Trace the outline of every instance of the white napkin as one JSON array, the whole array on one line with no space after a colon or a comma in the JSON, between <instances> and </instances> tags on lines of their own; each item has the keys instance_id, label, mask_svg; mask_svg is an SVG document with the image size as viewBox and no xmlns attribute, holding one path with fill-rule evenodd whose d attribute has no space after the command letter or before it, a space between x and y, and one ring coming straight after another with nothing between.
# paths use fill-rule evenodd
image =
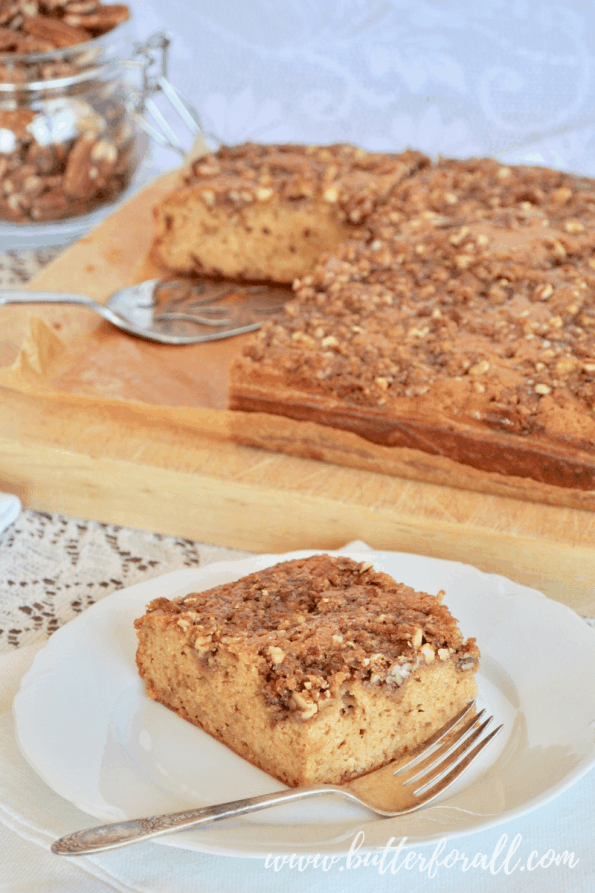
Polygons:
<instances>
[{"instance_id":1,"label":"white napkin","mask_svg":"<svg viewBox=\"0 0 595 893\"><path fill-rule=\"evenodd\" d=\"M0 493L0 534L7 527L17 519L21 508L20 500L16 496L4 493Z\"/></svg>"},{"instance_id":2,"label":"white napkin","mask_svg":"<svg viewBox=\"0 0 595 893\"><path fill-rule=\"evenodd\" d=\"M408 852L404 851L395 864L396 878L387 860L385 874L373 865L357 867L343 858L326 872L322 867L283 867L276 871L262 860L207 855L146 843L92 857L57 858L48 847L58 837L97 822L51 791L22 758L15 741L11 702L24 675L41 645L37 644L0 656L0 887L9 893L107 893L114 890L129 893L239 893L266 893L272 891L287 893L359 893L362 888L387 893L404 886L411 893L455 893L462 889L478 889L491 893L521 888L528 893L578 893L595 887L595 854L591 845L595 830L595 769L547 806L485 832L446 841L437 861L451 859L434 871L411 857L413 868L403 864ZM563 862L544 867L553 857L566 851L574 853L575 867ZM484 855L486 867L465 867L456 854L465 854L470 861ZM433 844L414 851L429 860L437 846ZM526 864L532 853L531 865L543 861L531 871Z\"/></svg>"}]
</instances>

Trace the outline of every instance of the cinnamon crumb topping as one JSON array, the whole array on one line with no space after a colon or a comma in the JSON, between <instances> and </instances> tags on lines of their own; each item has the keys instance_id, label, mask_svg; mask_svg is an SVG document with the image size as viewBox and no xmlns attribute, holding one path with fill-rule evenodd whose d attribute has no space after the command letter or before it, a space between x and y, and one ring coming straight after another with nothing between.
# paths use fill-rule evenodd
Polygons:
<instances>
[{"instance_id":1,"label":"cinnamon crumb topping","mask_svg":"<svg viewBox=\"0 0 595 893\"><path fill-rule=\"evenodd\" d=\"M290 145L265 145L248 143L234 147L221 147L217 153L208 154L194 161L186 177L186 185L200 185L202 198L206 205L227 204L239 207L256 202L267 202L276 198L293 202L314 199L336 206L338 218L353 224L360 224L386 199L396 185L418 168L429 162L421 152L408 151L398 155L373 153L348 145L314 146Z\"/></svg>"},{"instance_id":2,"label":"cinnamon crumb topping","mask_svg":"<svg viewBox=\"0 0 595 893\"><path fill-rule=\"evenodd\" d=\"M437 660L454 660L461 671L476 669L479 653L474 638L464 642L456 621L438 597L416 591L373 569L368 563L358 563L348 558L320 555L286 562L248 576L236 582L174 600L157 599L148 606L147 613L161 615L160 623L178 625L203 660L213 659L221 646L266 663L265 697L272 705L297 712L304 721L343 693L350 680L357 678L367 683L401 684L416 667Z\"/></svg>"},{"instance_id":3,"label":"cinnamon crumb topping","mask_svg":"<svg viewBox=\"0 0 595 893\"><path fill-rule=\"evenodd\" d=\"M595 430L595 181L548 169L504 166L485 158L467 161L443 160L406 178L366 220L371 237L346 243L336 256L323 260L310 275L295 283L296 300L252 339L238 365L237 383L254 374L269 374L295 390L392 415L404 410L428 412L523 436L544 432L560 442L571 441L591 451Z\"/></svg>"}]
</instances>

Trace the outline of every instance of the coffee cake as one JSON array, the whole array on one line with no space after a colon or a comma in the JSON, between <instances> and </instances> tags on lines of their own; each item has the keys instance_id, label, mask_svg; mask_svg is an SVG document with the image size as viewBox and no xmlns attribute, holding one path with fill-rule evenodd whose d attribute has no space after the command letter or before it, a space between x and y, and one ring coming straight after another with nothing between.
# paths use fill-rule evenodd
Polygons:
<instances>
[{"instance_id":1,"label":"coffee cake","mask_svg":"<svg viewBox=\"0 0 595 893\"><path fill-rule=\"evenodd\" d=\"M263 414L261 427L236 424L234 438L252 445L269 447L274 416L283 416L356 434L367 441L381 471L392 460L381 450L405 448L414 457L412 475L439 480L441 475L481 490L514 486L514 495L565 503L595 490L595 180L545 168L504 165L489 159L430 159L416 152L385 156L348 147L249 146L221 150L194 163L186 185L157 208L156 254L171 269L293 283L296 299L250 340L229 370L229 408ZM310 456L325 455L324 436L313 430L303 437L276 436L275 448ZM335 453L351 464L358 464L358 446L346 450L342 440Z\"/></svg>"},{"instance_id":2,"label":"coffee cake","mask_svg":"<svg viewBox=\"0 0 595 893\"><path fill-rule=\"evenodd\" d=\"M429 160L421 153L410 151L397 155L371 153L348 145L314 146L245 144L237 147L222 147L218 152L197 159L186 173L184 185L163 200L155 209L155 234L153 252L159 263L174 272L288 283L310 271L322 254L336 250L347 238L366 235L365 222L368 216L384 203L396 185Z\"/></svg>"},{"instance_id":3,"label":"coffee cake","mask_svg":"<svg viewBox=\"0 0 595 893\"><path fill-rule=\"evenodd\" d=\"M172 600L158 597L135 623L139 642L136 662L149 696L214 736L250 762L291 786L321 782L338 783L375 769L424 741L475 696L479 651L474 639L464 640L455 620L441 600L443 593L434 596L414 590L373 569L370 564L325 554L284 562L232 583Z\"/></svg>"},{"instance_id":4,"label":"coffee cake","mask_svg":"<svg viewBox=\"0 0 595 893\"><path fill-rule=\"evenodd\" d=\"M547 169L505 166L485 158L467 161L443 160L417 171L395 188L383 206L378 206L366 221L372 237L348 242L294 283L296 298L280 317L255 335L230 372L230 408L279 414L351 431L379 445L412 448L488 472L525 478L562 488L595 490L595 181Z\"/></svg>"}]
</instances>

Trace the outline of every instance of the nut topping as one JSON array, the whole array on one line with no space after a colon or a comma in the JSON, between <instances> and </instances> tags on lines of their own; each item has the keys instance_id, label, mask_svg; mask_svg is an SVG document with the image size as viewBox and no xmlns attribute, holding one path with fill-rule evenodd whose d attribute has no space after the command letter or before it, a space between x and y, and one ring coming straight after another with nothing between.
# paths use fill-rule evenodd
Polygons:
<instances>
[{"instance_id":1,"label":"nut topping","mask_svg":"<svg viewBox=\"0 0 595 893\"><path fill-rule=\"evenodd\" d=\"M174 600L158 599L149 606L165 624L177 624L201 659L216 663L219 649L224 647L239 658L261 668L265 701L280 711L289 711L300 721L309 721L321 711L340 704L347 711L352 703L350 688L355 679L362 685L400 687L424 664L433 659L440 648L455 660L473 660L480 655L474 640L464 640L447 608L434 596L418 593L365 564L343 557L317 556L285 562L250 575L240 581ZM426 639L420 651L412 645Z\"/></svg>"},{"instance_id":2,"label":"nut topping","mask_svg":"<svg viewBox=\"0 0 595 893\"><path fill-rule=\"evenodd\" d=\"M595 356L595 181L544 168L502 167L489 159L444 160L432 165L419 165L365 216L366 230L323 259L295 284L295 299L247 344L232 368L230 406L241 410L261 399L264 381L271 406L277 384L314 420L345 427L384 446L414 447L500 474L521 474L560 487L593 490L593 464L568 454L575 449L591 454L595 438L593 360ZM503 455L479 453L482 428L511 436ZM533 459L527 437L544 447Z\"/></svg>"},{"instance_id":3,"label":"nut topping","mask_svg":"<svg viewBox=\"0 0 595 893\"><path fill-rule=\"evenodd\" d=\"M270 657L274 665L277 665L283 662L285 655L284 651L280 648L276 646L269 646L268 651Z\"/></svg>"}]
</instances>

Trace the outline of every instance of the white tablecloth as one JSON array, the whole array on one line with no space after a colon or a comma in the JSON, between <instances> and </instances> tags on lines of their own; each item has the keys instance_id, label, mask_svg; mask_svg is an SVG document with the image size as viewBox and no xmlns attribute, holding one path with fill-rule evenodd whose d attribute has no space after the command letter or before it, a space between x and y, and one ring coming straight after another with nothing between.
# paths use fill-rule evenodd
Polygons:
<instances>
[{"instance_id":1,"label":"white tablecloth","mask_svg":"<svg viewBox=\"0 0 595 893\"><path fill-rule=\"evenodd\" d=\"M595 81L592 70L595 41L595 7L584 0L535 0L468 2L464 0L284 0L276 3L265 0L220 0L216 3L193 3L188 0L168 0L165 14L162 0L130 0L139 38L166 27L172 35L170 77L200 111L205 129L227 144L246 142L350 142L379 151L400 151L409 146L436 155L497 155L502 161L545 164L595 176ZM171 151L164 160L165 167L173 163Z\"/></svg>"}]
</instances>

